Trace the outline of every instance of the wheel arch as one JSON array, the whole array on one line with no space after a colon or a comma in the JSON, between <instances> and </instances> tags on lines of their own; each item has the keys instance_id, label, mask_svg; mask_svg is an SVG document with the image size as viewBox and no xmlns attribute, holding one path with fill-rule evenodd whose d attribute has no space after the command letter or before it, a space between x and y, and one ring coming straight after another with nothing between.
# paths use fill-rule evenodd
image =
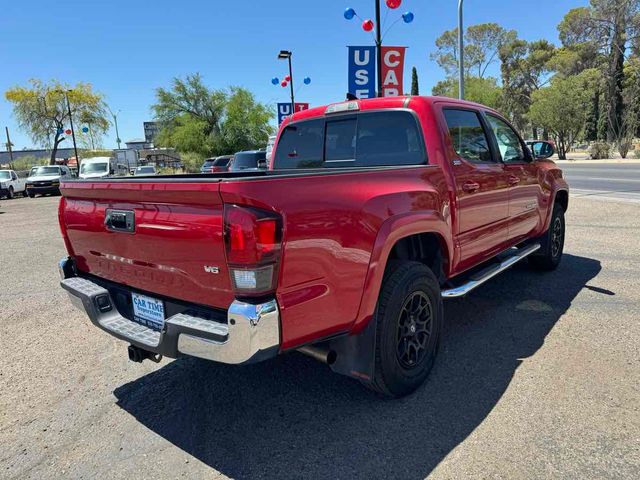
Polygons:
<instances>
[{"instance_id":1,"label":"wheel arch","mask_svg":"<svg viewBox=\"0 0 640 480\"><path fill-rule=\"evenodd\" d=\"M437 211L428 213L410 214L390 218L385 221L380 229L374 245L358 314L352 327L352 333L357 333L366 327L373 316L384 277L390 263L393 259L418 261L430 267L441 283L445 281L449 274L454 252L450 225Z\"/></svg>"}]
</instances>

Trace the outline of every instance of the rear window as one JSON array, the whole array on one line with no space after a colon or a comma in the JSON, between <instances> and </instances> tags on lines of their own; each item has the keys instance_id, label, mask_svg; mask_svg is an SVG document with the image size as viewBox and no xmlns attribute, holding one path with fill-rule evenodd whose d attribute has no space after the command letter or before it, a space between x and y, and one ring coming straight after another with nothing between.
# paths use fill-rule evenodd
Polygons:
<instances>
[{"instance_id":1,"label":"rear window","mask_svg":"<svg viewBox=\"0 0 640 480\"><path fill-rule=\"evenodd\" d=\"M283 169L354 167L412 165L426 164L426 155L424 145L417 121L409 111L386 111L311 120L288 125L282 133L276 149L274 164L274 168Z\"/></svg>"},{"instance_id":2,"label":"rear window","mask_svg":"<svg viewBox=\"0 0 640 480\"><path fill-rule=\"evenodd\" d=\"M220 167L224 166L227 166L230 160L230 158L219 158L212 162L213 167L214 166Z\"/></svg>"},{"instance_id":3,"label":"rear window","mask_svg":"<svg viewBox=\"0 0 640 480\"><path fill-rule=\"evenodd\" d=\"M205 168L207 168L213 166L215 164L215 160L213 159L208 159L210 160L205 160L205 161L202 167Z\"/></svg>"},{"instance_id":4,"label":"rear window","mask_svg":"<svg viewBox=\"0 0 640 480\"><path fill-rule=\"evenodd\" d=\"M232 167L234 171L245 169L254 169L258 168L258 160L266 160L266 152L240 152L235 155Z\"/></svg>"}]
</instances>

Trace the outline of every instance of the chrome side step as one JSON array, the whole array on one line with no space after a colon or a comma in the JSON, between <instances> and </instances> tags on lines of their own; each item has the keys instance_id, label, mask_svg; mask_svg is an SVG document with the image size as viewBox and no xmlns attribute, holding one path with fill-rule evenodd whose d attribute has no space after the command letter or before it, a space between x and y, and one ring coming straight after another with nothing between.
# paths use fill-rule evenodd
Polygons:
<instances>
[{"instance_id":1,"label":"chrome side step","mask_svg":"<svg viewBox=\"0 0 640 480\"><path fill-rule=\"evenodd\" d=\"M464 296L473 290L535 252L540 249L540 244L534 244L518 250L511 256L505 259L498 264L493 266L474 275L464 284L460 286L442 291L441 295L443 299L459 298Z\"/></svg>"}]
</instances>

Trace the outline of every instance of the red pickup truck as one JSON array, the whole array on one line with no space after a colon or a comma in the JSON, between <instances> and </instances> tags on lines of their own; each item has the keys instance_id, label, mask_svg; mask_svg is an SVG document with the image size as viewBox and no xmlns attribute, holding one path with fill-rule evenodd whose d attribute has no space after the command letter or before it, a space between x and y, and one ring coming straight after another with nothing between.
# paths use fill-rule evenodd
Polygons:
<instances>
[{"instance_id":1,"label":"red pickup truck","mask_svg":"<svg viewBox=\"0 0 640 480\"><path fill-rule=\"evenodd\" d=\"M559 264L563 250L568 187L559 168L546 158L554 151L548 144L532 150L546 154L536 159L509 123L495 111L477 104L436 97L399 97L344 102L300 112L286 119L279 132L269 170L261 171L70 181L62 182L59 222L69 256L60 262L61 285L96 326L129 343L129 357L135 361L187 355L230 364L255 363L295 349L328 363L334 371L354 377L378 392L395 397L411 393L424 381L433 365L442 331L443 300L460 297L525 257L534 268L550 270Z\"/></svg>"}]
</instances>

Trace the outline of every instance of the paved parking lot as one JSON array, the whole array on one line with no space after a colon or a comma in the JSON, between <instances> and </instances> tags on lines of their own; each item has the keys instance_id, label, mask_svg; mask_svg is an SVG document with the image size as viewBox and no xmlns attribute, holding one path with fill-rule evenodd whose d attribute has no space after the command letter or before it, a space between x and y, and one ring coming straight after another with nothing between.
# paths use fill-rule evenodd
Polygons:
<instances>
[{"instance_id":1,"label":"paved parking lot","mask_svg":"<svg viewBox=\"0 0 640 480\"><path fill-rule=\"evenodd\" d=\"M56 261L65 254L55 218L58 198L0 200L0 479L73 478L382 478L397 479L446 478L640 478L640 205L586 198L571 198L566 255L558 271L543 275L518 266L468 297L445 305L447 325L439 358L428 383L413 396L399 401L381 400L351 380L332 374L327 367L294 353L266 363L245 367L230 367L193 359L137 364L127 361L126 345L97 330L72 307L58 287Z\"/></svg>"}]
</instances>

